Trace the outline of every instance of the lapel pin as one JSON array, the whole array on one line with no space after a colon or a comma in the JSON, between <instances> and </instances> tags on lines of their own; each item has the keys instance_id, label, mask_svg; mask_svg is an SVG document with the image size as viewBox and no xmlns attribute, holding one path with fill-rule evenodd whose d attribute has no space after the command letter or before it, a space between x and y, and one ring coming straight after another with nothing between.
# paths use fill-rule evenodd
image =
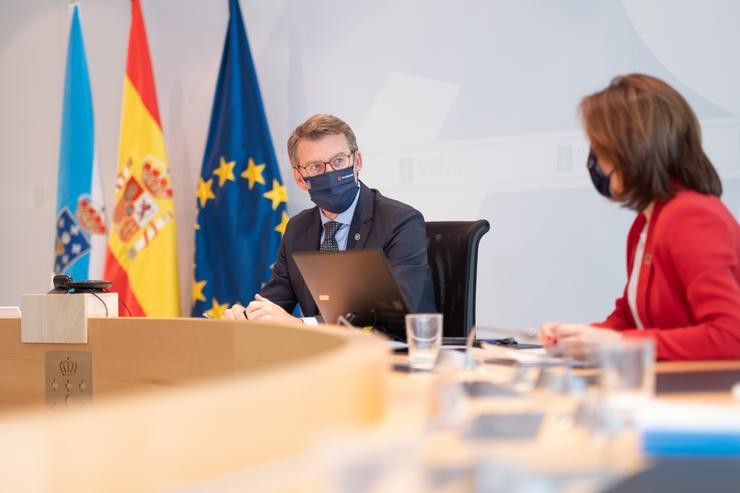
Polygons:
<instances>
[{"instance_id":1,"label":"lapel pin","mask_svg":"<svg viewBox=\"0 0 740 493\"><path fill-rule=\"evenodd\" d=\"M354 236L354 240L357 241L359 241L361 237L360 233L356 233Z\"/></svg>"}]
</instances>

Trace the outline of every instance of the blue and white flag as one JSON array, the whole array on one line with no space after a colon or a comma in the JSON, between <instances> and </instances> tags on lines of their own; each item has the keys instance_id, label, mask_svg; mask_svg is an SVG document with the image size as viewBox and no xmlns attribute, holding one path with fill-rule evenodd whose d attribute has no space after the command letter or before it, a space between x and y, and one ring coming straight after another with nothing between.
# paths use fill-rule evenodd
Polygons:
<instances>
[{"instance_id":1,"label":"blue and white flag","mask_svg":"<svg viewBox=\"0 0 740 493\"><path fill-rule=\"evenodd\" d=\"M69 35L65 81L57 191L56 225L54 273L65 273L79 280L100 278L102 272L107 236L103 196L96 154L93 106L78 4L71 4L71 22Z\"/></svg>"}]
</instances>

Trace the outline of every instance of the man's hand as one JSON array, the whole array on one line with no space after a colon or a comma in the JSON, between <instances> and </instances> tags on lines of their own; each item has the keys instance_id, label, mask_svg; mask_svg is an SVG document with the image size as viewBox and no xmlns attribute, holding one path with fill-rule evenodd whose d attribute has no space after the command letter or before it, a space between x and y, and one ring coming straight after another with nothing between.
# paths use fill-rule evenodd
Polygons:
<instances>
[{"instance_id":1,"label":"man's hand","mask_svg":"<svg viewBox=\"0 0 740 493\"><path fill-rule=\"evenodd\" d=\"M296 323L301 321L299 319L290 315L280 306L257 294L256 295L254 300L249 303L244 312L249 320L273 321L290 322Z\"/></svg>"},{"instance_id":2,"label":"man's hand","mask_svg":"<svg viewBox=\"0 0 740 493\"><path fill-rule=\"evenodd\" d=\"M539 338L548 352L567 355L576 358L582 359L589 356L590 348L593 344L606 343L621 339L622 335L617 331L611 329L597 328L588 325L572 324L565 324L558 322L549 322L542 325L539 331Z\"/></svg>"},{"instance_id":3,"label":"man's hand","mask_svg":"<svg viewBox=\"0 0 740 493\"><path fill-rule=\"evenodd\" d=\"M221 318L225 320L246 320L247 318L245 312L245 307L237 303L232 306L232 307L225 310Z\"/></svg>"}]
</instances>

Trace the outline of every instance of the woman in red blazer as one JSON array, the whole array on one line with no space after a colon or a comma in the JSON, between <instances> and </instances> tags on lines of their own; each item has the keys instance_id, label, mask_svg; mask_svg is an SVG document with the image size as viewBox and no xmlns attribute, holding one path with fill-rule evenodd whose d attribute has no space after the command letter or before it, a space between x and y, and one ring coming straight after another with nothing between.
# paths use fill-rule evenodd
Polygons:
<instances>
[{"instance_id":1,"label":"woman in red blazer","mask_svg":"<svg viewBox=\"0 0 740 493\"><path fill-rule=\"evenodd\" d=\"M638 212L627 239L627 285L613 312L605 321L589 326L550 322L540 327L540 337L546 347L555 347L575 356L586 354L588 344L624 337L655 339L658 359L740 359L740 225L720 200L722 186L716 171L702 149L699 124L693 112L681 95L662 81L645 75L634 74L616 78L606 89L584 98L579 108L592 149L587 166L595 187L601 194Z\"/></svg>"}]
</instances>

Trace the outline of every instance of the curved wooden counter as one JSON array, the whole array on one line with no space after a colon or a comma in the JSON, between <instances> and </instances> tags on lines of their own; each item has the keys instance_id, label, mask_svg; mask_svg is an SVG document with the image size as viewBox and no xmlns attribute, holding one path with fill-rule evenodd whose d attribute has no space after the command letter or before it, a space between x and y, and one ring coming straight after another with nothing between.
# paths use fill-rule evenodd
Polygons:
<instances>
[{"instance_id":1,"label":"curved wooden counter","mask_svg":"<svg viewBox=\"0 0 740 493\"><path fill-rule=\"evenodd\" d=\"M388 351L382 338L334 327L309 327L193 319L118 319L89 319L89 344L21 344L19 319L0 319L0 452L3 489L18 491L135 491L164 489L197 481L303 450L322 433L332 429L356 427L380 421L386 410ZM95 402L88 408L50 412L45 405L44 359L47 351L92 351Z\"/></svg>"}]
</instances>

